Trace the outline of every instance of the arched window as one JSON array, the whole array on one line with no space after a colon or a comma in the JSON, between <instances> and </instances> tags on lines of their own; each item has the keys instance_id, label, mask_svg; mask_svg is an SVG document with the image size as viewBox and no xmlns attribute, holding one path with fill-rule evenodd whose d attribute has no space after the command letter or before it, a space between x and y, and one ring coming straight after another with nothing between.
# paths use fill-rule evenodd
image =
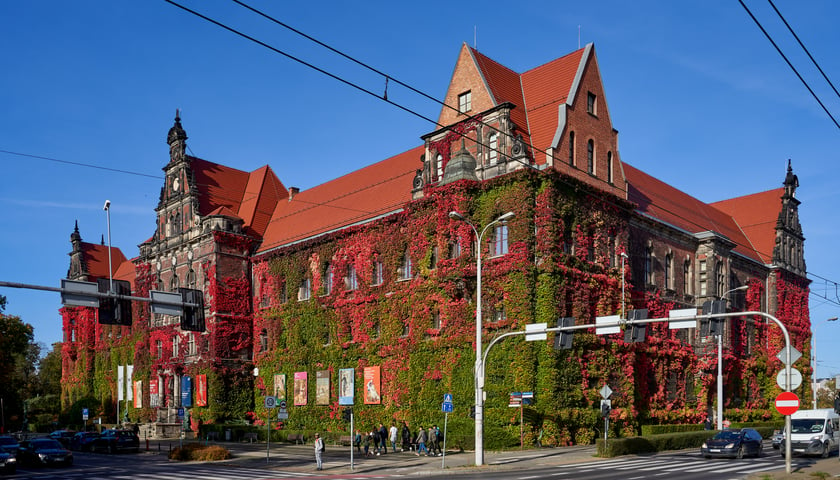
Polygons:
<instances>
[{"instance_id":1,"label":"arched window","mask_svg":"<svg viewBox=\"0 0 840 480\"><path fill-rule=\"evenodd\" d=\"M645 281L647 285L653 285L654 281L653 264L653 258L652 249L649 247L645 249L644 266L644 275Z\"/></svg>"},{"instance_id":2,"label":"arched window","mask_svg":"<svg viewBox=\"0 0 840 480\"><path fill-rule=\"evenodd\" d=\"M595 160L594 141L590 139L587 143L587 166L589 174L595 174Z\"/></svg>"},{"instance_id":3,"label":"arched window","mask_svg":"<svg viewBox=\"0 0 840 480\"><path fill-rule=\"evenodd\" d=\"M611 184L613 183L613 165L612 152L608 150L607 157L607 181L610 185Z\"/></svg>"},{"instance_id":4,"label":"arched window","mask_svg":"<svg viewBox=\"0 0 840 480\"><path fill-rule=\"evenodd\" d=\"M664 277L664 285L666 289L673 289L672 263L673 258L672 254L668 254L665 256Z\"/></svg>"}]
</instances>

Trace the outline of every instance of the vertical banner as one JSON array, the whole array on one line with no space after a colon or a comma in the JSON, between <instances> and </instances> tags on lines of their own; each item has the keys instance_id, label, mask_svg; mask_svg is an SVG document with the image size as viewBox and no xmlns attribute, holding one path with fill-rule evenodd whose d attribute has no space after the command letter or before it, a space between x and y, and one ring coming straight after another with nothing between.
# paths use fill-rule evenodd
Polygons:
<instances>
[{"instance_id":1,"label":"vertical banner","mask_svg":"<svg viewBox=\"0 0 840 480\"><path fill-rule=\"evenodd\" d=\"M207 380L205 374L201 374L196 376L196 406L207 406Z\"/></svg>"},{"instance_id":2,"label":"vertical banner","mask_svg":"<svg viewBox=\"0 0 840 480\"><path fill-rule=\"evenodd\" d=\"M150 392L150 407L160 407L159 383L159 379L152 377L150 380L149 388Z\"/></svg>"},{"instance_id":3,"label":"vertical banner","mask_svg":"<svg viewBox=\"0 0 840 480\"><path fill-rule=\"evenodd\" d=\"M282 401L286 400L286 374L274 374L274 395L277 401Z\"/></svg>"},{"instance_id":4,"label":"vertical banner","mask_svg":"<svg viewBox=\"0 0 840 480\"><path fill-rule=\"evenodd\" d=\"M132 401L134 397L133 396L133 365L126 365L125 382L126 396L125 400Z\"/></svg>"},{"instance_id":5,"label":"vertical banner","mask_svg":"<svg viewBox=\"0 0 840 480\"><path fill-rule=\"evenodd\" d=\"M122 402L125 398L124 397L123 386L125 382L125 369L123 365L117 365L117 400Z\"/></svg>"},{"instance_id":6,"label":"vertical banner","mask_svg":"<svg viewBox=\"0 0 840 480\"><path fill-rule=\"evenodd\" d=\"M364 367L364 384L363 395L365 404L381 404L380 387L380 366Z\"/></svg>"},{"instance_id":7,"label":"vertical banner","mask_svg":"<svg viewBox=\"0 0 840 480\"><path fill-rule=\"evenodd\" d=\"M142 401L142 381L133 381L133 399L134 403L133 404L134 408L143 408Z\"/></svg>"},{"instance_id":8,"label":"vertical banner","mask_svg":"<svg viewBox=\"0 0 840 480\"><path fill-rule=\"evenodd\" d=\"M329 405L330 372L329 370L321 370L316 372L316 405Z\"/></svg>"},{"instance_id":9,"label":"vertical banner","mask_svg":"<svg viewBox=\"0 0 840 480\"><path fill-rule=\"evenodd\" d=\"M192 407L192 381L191 377L187 376L182 376L180 384L180 396L181 400L180 405L182 407Z\"/></svg>"},{"instance_id":10,"label":"vertical banner","mask_svg":"<svg viewBox=\"0 0 840 480\"><path fill-rule=\"evenodd\" d=\"M307 372L294 372L294 405L307 405Z\"/></svg>"},{"instance_id":11,"label":"vertical banner","mask_svg":"<svg viewBox=\"0 0 840 480\"><path fill-rule=\"evenodd\" d=\"M339 369L339 405L354 405L354 384L355 376L353 368Z\"/></svg>"}]
</instances>

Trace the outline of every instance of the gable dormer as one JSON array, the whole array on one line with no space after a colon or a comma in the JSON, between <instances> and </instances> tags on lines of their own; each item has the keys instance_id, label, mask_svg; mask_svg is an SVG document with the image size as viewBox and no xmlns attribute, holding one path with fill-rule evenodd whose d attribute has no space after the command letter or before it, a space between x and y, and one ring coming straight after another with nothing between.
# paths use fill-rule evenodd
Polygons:
<instances>
[{"instance_id":1,"label":"gable dormer","mask_svg":"<svg viewBox=\"0 0 840 480\"><path fill-rule=\"evenodd\" d=\"M781 209L777 219L775 245L773 251L773 264L804 277L806 272L804 256L804 239L798 213L799 200L795 198L796 190L799 186L797 177L792 171L791 161L789 160L784 184L784 192L781 198Z\"/></svg>"}]
</instances>

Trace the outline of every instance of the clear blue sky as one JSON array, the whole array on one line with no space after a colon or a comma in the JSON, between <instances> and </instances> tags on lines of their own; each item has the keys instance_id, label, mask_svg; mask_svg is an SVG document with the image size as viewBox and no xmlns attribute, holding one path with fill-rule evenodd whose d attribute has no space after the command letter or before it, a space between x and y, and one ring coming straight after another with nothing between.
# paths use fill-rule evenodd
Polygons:
<instances>
[{"instance_id":1,"label":"clear blue sky","mask_svg":"<svg viewBox=\"0 0 840 480\"><path fill-rule=\"evenodd\" d=\"M69 268L70 236L76 219L85 241L98 242L107 232L103 201L111 199L112 244L134 258L138 245L152 235L168 147L164 140L179 107L192 155L247 171L269 164L286 186L306 189L421 144L420 136L434 130L435 126L161 1L33 1L0 3L0 106L0 150L141 173L131 175L1 152L3 233L0 237L0 280L57 287ZM840 256L837 252L840 163L837 159L840 131L803 86L737 1L682 2L662 1L526 2L512 10L508 1L464 8L450 2L430 1L403 6L402 2L276 2L254 0L252 5L434 97L443 98L462 42L473 44L486 55L521 73L594 41L614 127L619 131L621 159L707 202L781 187L789 157L800 182L801 219L806 237L806 259L809 272L834 282L840 281ZM384 80L231 2L184 0L185 4L288 53L381 94ZM836 27L840 3L830 0L810 1L776 0L776 5L832 80L840 83L840 32ZM836 118L840 118L840 102L765 0L744 0ZM840 314L835 284L814 277L813 290L833 297L832 303L811 296L811 316L816 325L819 376L840 374L840 324L824 321ZM37 340L48 345L61 339L58 293L2 288L9 301L7 311L34 325ZM389 99L435 119L441 106L390 83Z\"/></svg>"}]
</instances>

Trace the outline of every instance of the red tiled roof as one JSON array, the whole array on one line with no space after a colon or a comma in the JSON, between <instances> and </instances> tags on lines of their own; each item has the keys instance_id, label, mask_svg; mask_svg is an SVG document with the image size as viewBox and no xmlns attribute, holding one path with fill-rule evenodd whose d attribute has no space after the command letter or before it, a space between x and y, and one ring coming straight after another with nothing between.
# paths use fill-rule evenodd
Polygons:
<instances>
[{"instance_id":1,"label":"red tiled roof","mask_svg":"<svg viewBox=\"0 0 840 480\"><path fill-rule=\"evenodd\" d=\"M274 248L378 217L402 208L405 203L411 200L412 181L420 164L420 157L426 150L421 146L296 194L292 200L279 202L267 227L263 241L258 253L263 253Z\"/></svg>"},{"instance_id":2,"label":"red tiled roof","mask_svg":"<svg viewBox=\"0 0 840 480\"><path fill-rule=\"evenodd\" d=\"M712 231L722 235L737 244L734 250L754 260L764 262L746 233L739 225L732 216L681 191L623 162L625 174L628 184L628 200L637 205L637 211L660 221L691 233L698 233L706 231Z\"/></svg>"},{"instance_id":3,"label":"red tiled roof","mask_svg":"<svg viewBox=\"0 0 840 480\"><path fill-rule=\"evenodd\" d=\"M775 189L712 203L710 205L732 216L744 232L750 239L758 254L764 263L771 263L776 235L775 229L781 205L781 198L784 193L784 188Z\"/></svg>"},{"instance_id":4,"label":"red tiled roof","mask_svg":"<svg viewBox=\"0 0 840 480\"><path fill-rule=\"evenodd\" d=\"M83 258L85 260L90 278L90 281L95 281L99 278L110 278L108 268L109 264L108 251L109 247L104 245L82 242L81 247ZM114 274L122 263L126 262L126 258L122 252L116 247L111 247L111 263Z\"/></svg>"},{"instance_id":5,"label":"red tiled roof","mask_svg":"<svg viewBox=\"0 0 840 480\"><path fill-rule=\"evenodd\" d=\"M114 280L122 280L129 281L131 285L131 290L134 291L135 289L136 271L134 263L129 260L121 263L116 268L114 275Z\"/></svg>"},{"instance_id":6,"label":"red tiled roof","mask_svg":"<svg viewBox=\"0 0 840 480\"><path fill-rule=\"evenodd\" d=\"M471 53L493 96L496 105L506 102L512 103L517 106L511 113L511 120L527 133L528 121L525 111L526 106L519 74L471 48Z\"/></svg>"}]
</instances>

